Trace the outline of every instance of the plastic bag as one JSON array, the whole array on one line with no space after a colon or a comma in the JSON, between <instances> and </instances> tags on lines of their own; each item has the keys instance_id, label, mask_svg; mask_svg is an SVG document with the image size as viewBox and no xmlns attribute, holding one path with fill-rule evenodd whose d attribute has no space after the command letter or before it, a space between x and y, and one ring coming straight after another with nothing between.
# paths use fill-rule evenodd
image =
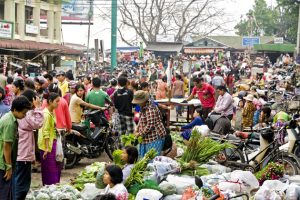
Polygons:
<instances>
[{"instance_id":1,"label":"plastic bag","mask_svg":"<svg viewBox=\"0 0 300 200\"><path fill-rule=\"evenodd\" d=\"M59 162L63 162L64 156L62 142L61 136L58 132L57 134L56 143L56 161Z\"/></svg>"},{"instance_id":2,"label":"plastic bag","mask_svg":"<svg viewBox=\"0 0 300 200\"><path fill-rule=\"evenodd\" d=\"M211 174L218 173L226 173L231 172L231 169L222 165L218 164L211 165L207 164L204 164L200 166L207 168L208 170Z\"/></svg>"},{"instance_id":3,"label":"plastic bag","mask_svg":"<svg viewBox=\"0 0 300 200\"><path fill-rule=\"evenodd\" d=\"M200 133L201 133L201 135L205 137L209 135L210 131L210 130L207 125L203 125L199 126L196 126L192 129L193 130L191 131L196 130Z\"/></svg>"},{"instance_id":4,"label":"plastic bag","mask_svg":"<svg viewBox=\"0 0 300 200\"><path fill-rule=\"evenodd\" d=\"M99 168L98 172L97 173L95 186L99 189L104 189L106 186L103 181L103 177L105 172L105 164L106 163L102 162L100 167Z\"/></svg>"},{"instance_id":5,"label":"plastic bag","mask_svg":"<svg viewBox=\"0 0 300 200\"><path fill-rule=\"evenodd\" d=\"M295 184L290 184L292 185L289 185L287 190L286 193L286 199L289 200L297 200L299 198L300 186L299 186Z\"/></svg>"},{"instance_id":6,"label":"plastic bag","mask_svg":"<svg viewBox=\"0 0 300 200\"><path fill-rule=\"evenodd\" d=\"M171 183L164 181L163 182L159 184L160 191L162 192L164 196L169 195L171 195L176 193L176 187L174 183Z\"/></svg>"},{"instance_id":7,"label":"plastic bag","mask_svg":"<svg viewBox=\"0 0 300 200\"><path fill-rule=\"evenodd\" d=\"M247 171L236 170L231 173L231 177L230 180L235 182L238 181L242 183L242 187L243 191L250 192L254 189L260 188L259 187L259 183L257 179L251 172Z\"/></svg>"},{"instance_id":8,"label":"plastic bag","mask_svg":"<svg viewBox=\"0 0 300 200\"><path fill-rule=\"evenodd\" d=\"M288 185L278 180L266 180L257 192L254 197L255 197L255 200L264 200L266 199L279 200L283 199L284 195L284 191L288 188Z\"/></svg>"},{"instance_id":9,"label":"plastic bag","mask_svg":"<svg viewBox=\"0 0 300 200\"><path fill-rule=\"evenodd\" d=\"M182 199L182 195L178 195L174 194L173 195L169 195L165 197L164 196L164 200L181 200Z\"/></svg>"},{"instance_id":10,"label":"plastic bag","mask_svg":"<svg viewBox=\"0 0 300 200\"><path fill-rule=\"evenodd\" d=\"M148 189L143 189L139 191L136 196L135 200L145 200L143 199L152 200L160 200L162 198L163 194L156 190Z\"/></svg>"},{"instance_id":11,"label":"plastic bag","mask_svg":"<svg viewBox=\"0 0 300 200\"><path fill-rule=\"evenodd\" d=\"M93 199L98 195L104 192L104 190L102 189L98 189L94 186L96 185L92 183L86 183L85 185L84 183L84 188L82 192L81 191L81 196L83 200L89 200Z\"/></svg>"},{"instance_id":12,"label":"plastic bag","mask_svg":"<svg viewBox=\"0 0 300 200\"><path fill-rule=\"evenodd\" d=\"M176 193L179 194L183 194L184 190L189 187L196 187L195 182L195 178L190 176L182 176L168 175L166 180L170 183L177 183L175 184L176 188Z\"/></svg>"},{"instance_id":13,"label":"plastic bag","mask_svg":"<svg viewBox=\"0 0 300 200\"><path fill-rule=\"evenodd\" d=\"M171 173L176 173L180 171L180 165L174 160L168 157L162 156L158 156L154 158L153 163L154 171L156 172L158 180L162 179L165 176Z\"/></svg>"}]
</instances>

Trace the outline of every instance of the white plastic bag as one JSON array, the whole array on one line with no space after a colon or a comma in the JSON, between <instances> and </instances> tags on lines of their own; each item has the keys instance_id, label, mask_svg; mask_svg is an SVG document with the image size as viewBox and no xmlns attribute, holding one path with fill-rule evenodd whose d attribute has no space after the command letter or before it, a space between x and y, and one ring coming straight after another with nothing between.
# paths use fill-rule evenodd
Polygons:
<instances>
[{"instance_id":1,"label":"white plastic bag","mask_svg":"<svg viewBox=\"0 0 300 200\"><path fill-rule=\"evenodd\" d=\"M135 200L145 200L143 199L152 200L160 200L162 198L163 194L156 190L148 189L143 189L139 191L136 196Z\"/></svg>"},{"instance_id":2,"label":"white plastic bag","mask_svg":"<svg viewBox=\"0 0 300 200\"><path fill-rule=\"evenodd\" d=\"M183 194L184 190L188 187L196 187L195 182L195 178L190 176L182 176L168 175L166 180L170 183L177 183L175 184L176 188L176 193L179 194Z\"/></svg>"},{"instance_id":3,"label":"white plastic bag","mask_svg":"<svg viewBox=\"0 0 300 200\"><path fill-rule=\"evenodd\" d=\"M175 194L176 192L176 187L174 183L171 183L164 181L163 182L159 184L160 191L162 192L164 196L171 195Z\"/></svg>"},{"instance_id":4,"label":"white plastic bag","mask_svg":"<svg viewBox=\"0 0 300 200\"><path fill-rule=\"evenodd\" d=\"M278 180L266 180L257 192L254 197L255 197L255 200L262 200L269 199L276 200L280 200L284 198L284 192L288 187L288 185Z\"/></svg>"},{"instance_id":5,"label":"white plastic bag","mask_svg":"<svg viewBox=\"0 0 300 200\"><path fill-rule=\"evenodd\" d=\"M260 188L259 187L259 183L257 179L251 172L247 171L236 170L231 173L231 177L230 180L234 182L238 181L242 183L242 187L243 191L250 192L254 189Z\"/></svg>"},{"instance_id":6,"label":"white plastic bag","mask_svg":"<svg viewBox=\"0 0 300 200\"><path fill-rule=\"evenodd\" d=\"M82 199L86 200L90 200L95 198L97 195L102 194L104 193L104 189L97 189L94 183L86 183L85 185L84 183L84 188L82 192L81 191L81 195Z\"/></svg>"},{"instance_id":7,"label":"white plastic bag","mask_svg":"<svg viewBox=\"0 0 300 200\"><path fill-rule=\"evenodd\" d=\"M289 200L297 200L299 198L300 186L299 186L295 184L290 184L292 185L289 185L287 190L286 193L286 199Z\"/></svg>"},{"instance_id":8,"label":"white plastic bag","mask_svg":"<svg viewBox=\"0 0 300 200\"><path fill-rule=\"evenodd\" d=\"M64 156L62 142L61 135L58 133L57 132L56 143L57 141L56 146L56 161L59 162L63 162Z\"/></svg>"},{"instance_id":9,"label":"white plastic bag","mask_svg":"<svg viewBox=\"0 0 300 200\"><path fill-rule=\"evenodd\" d=\"M203 125L199 126L196 126L192 129L193 130L191 131L196 130L200 133L201 133L201 135L205 137L209 135L210 131L210 130L207 125Z\"/></svg>"}]
</instances>

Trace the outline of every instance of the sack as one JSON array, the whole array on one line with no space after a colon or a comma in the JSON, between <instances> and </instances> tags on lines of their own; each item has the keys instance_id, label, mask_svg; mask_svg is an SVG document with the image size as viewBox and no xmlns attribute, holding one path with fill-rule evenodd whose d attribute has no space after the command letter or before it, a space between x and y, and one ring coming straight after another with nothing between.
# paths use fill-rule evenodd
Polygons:
<instances>
[{"instance_id":1,"label":"sack","mask_svg":"<svg viewBox=\"0 0 300 200\"><path fill-rule=\"evenodd\" d=\"M165 151L172 148L173 142L172 143L172 138L170 132L170 130L169 129L165 127L166 131L165 139L163 148L161 149L164 151Z\"/></svg>"},{"instance_id":2,"label":"sack","mask_svg":"<svg viewBox=\"0 0 300 200\"><path fill-rule=\"evenodd\" d=\"M56 141L57 139L56 148L56 161L59 162L63 162L64 158L63 148L62 143L61 135L58 133L57 132L57 136Z\"/></svg>"}]
</instances>

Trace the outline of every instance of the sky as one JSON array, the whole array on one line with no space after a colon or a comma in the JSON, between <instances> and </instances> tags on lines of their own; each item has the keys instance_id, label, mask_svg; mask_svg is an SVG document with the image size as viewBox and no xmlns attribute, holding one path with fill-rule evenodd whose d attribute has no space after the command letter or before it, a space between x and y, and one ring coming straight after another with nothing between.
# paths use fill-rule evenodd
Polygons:
<instances>
[{"instance_id":1,"label":"sky","mask_svg":"<svg viewBox=\"0 0 300 200\"><path fill-rule=\"evenodd\" d=\"M93 48L94 46L94 39L104 40L104 49L109 49L111 45L111 41L110 36L111 33L110 28L110 23L102 20L97 16L102 12L107 12L108 6L95 5L94 10L94 23L91 27L90 47ZM225 0L227 4L219 5L225 8L225 12L229 15L233 22L228 24L228 28L234 31L232 31L225 33L216 33L214 34L229 35L235 35L234 30L234 26L239 22L241 16L246 14L253 6L255 0ZM69 43L73 43L85 45L87 44L88 29L88 25L62 25L63 41ZM128 46L119 39L117 40L117 47ZM275 4L276 0L266 0L269 5ZM128 34L133 34L132 32Z\"/></svg>"}]
</instances>

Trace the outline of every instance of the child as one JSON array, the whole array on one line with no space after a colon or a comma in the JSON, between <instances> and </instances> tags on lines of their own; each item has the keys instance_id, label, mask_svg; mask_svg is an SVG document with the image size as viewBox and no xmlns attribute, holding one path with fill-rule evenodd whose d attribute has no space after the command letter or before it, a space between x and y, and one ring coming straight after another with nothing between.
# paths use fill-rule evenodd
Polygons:
<instances>
[{"instance_id":1,"label":"child","mask_svg":"<svg viewBox=\"0 0 300 200\"><path fill-rule=\"evenodd\" d=\"M109 165L108 167L107 165L103 178L103 182L108 185L107 186L104 193L106 194L111 193L115 195L117 200L128 200L129 195L127 190L125 186L123 184L123 175L122 170L119 166L115 165Z\"/></svg>"},{"instance_id":2,"label":"child","mask_svg":"<svg viewBox=\"0 0 300 200\"><path fill-rule=\"evenodd\" d=\"M189 139L191 135L191 131L195 126L199 126L204 125L202 118L202 111L199 107L198 109L196 109L193 115L194 119L192 122L186 125L181 127L181 131L184 131L181 134L181 135L185 140L189 140Z\"/></svg>"},{"instance_id":3,"label":"child","mask_svg":"<svg viewBox=\"0 0 300 200\"><path fill-rule=\"evenodd\" d=\"M12 103L11 111L5 114L0 120L0 189L0 200L12 199L12 188L16 187L12 185L12 174L15 169L17 150L17 129L18 131L17 119L23 119L26 115L27 111L31 109L32 105L26 97L22 96L14 99Z\"/></svg>"},{"instance_id":4,"label":"child","mask_svg":"<svg viewBox=\"0 0 300 200\"><path fill-rule=\"evenodd\" d=\"M133 167L135 162L137 161L138 157L138 151L136 147L130 146L126 146L124 149L122 155L121 153L121 158L124 163L126 163L122 171L123 173L123 183L127 179L130 174L131 170Z\"/></svg>"},{"instance_id":5,"label":"child","mask_svg":"<svg viewBox=\"0 0 300 200\"><path fill-rule=\"evenodd\" d=\"M252 127L253 125L253 119L254 113L256 109L256 108L253 102L254 98L254 96L250 94L243 98L246 100L246 103L242 113L242 124L243 130L246 127Z\"/></svg>"},{"instance_id":6,"label":"child","mask_svg":"<svg viewBox=\"0 0 300 200\"><path fill-rule=\"evenodd\" d=\"M242 130L242 116L244 104L244 101L241 99L238 103L238 105L236 109L235 118L235 120L234 129L240 131Z\"/></svg>"}]
</instances>

